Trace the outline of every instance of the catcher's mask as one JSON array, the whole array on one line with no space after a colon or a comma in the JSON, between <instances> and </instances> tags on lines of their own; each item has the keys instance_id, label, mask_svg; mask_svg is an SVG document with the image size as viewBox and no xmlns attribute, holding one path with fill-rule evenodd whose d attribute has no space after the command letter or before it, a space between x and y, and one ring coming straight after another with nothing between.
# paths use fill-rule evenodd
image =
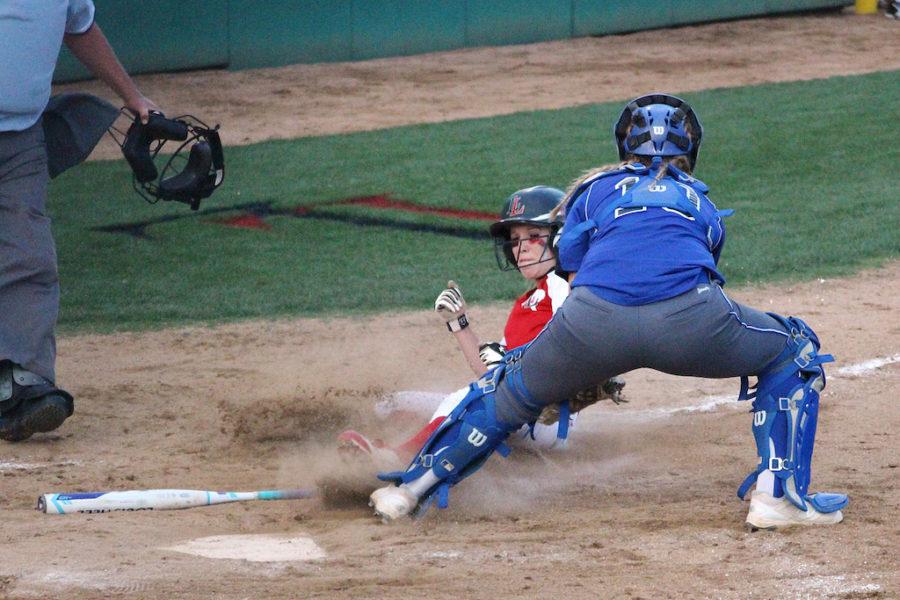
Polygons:
<instances>
[{"instance_id":1,"label":"catcher's mask","mask_svg":"<svg viewBox=\"0 0 900 600\"><path fill-rule=\"evenodd\" d=\"M211 128L192 115L185 115L170 119L157 112L153 112L145 125L136 116L125 134L113 127L109 131L120 147L133 172L133 186L136 192L148 202L154 203L160 200L182 202L190 205L192 210L197 210L201 200L211 195L224 179L224 157L217 125ZM162 149L168 140L179 144L171 154L160 155ZM115 134L125 135L121 141Z\"/></svg>"},{"instance_id":2,"label":"catcher's mask","mask_svg":"<svg viewBox=\"0 0 900 600\"><path fill-rule=\"evenodd\" d=\"M519 270L516 258L517 250L520 244L528 243L528 240L510 240L510 228L516 224L526 224L549 228L548 235L539 237L545 238L544 252L534 264L556 260L556 253L554 243L556 234L563 223L562 215L558 214L551 219L550 213L558 205L565 195L560 189L544 186L536 186L516 191L506 199L498 221L490 225L490 233L494 240L495 257L500 271Z\"/></svg>"},{"instance_id":3,"label":"catcher's mask","mask_svg":"<svg viewBox=\"0 0 900 600\"><path fill-rule=\"evenodd\" d=\"M695 167L702 136L702 125L691 107L682 99L666 94L650 94L638 98L628 103L622 112L614 128L614 133L620 159L625 160L627 154L650 157L664 157L682 155L688 156L691 168ZM687 130L688 125L690 129L690 136Z\"/></svg>"}]
</instances>

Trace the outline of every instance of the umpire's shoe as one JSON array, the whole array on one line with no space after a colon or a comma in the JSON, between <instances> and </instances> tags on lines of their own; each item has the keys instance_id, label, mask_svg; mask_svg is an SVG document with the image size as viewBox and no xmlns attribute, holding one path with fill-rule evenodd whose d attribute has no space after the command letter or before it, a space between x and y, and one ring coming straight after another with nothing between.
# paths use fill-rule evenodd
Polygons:
<instances>
[{"instance_id":1,"label":"umpire's shoe","mask_svg":"<svg viewBox=\"0 0 900 600\"><path fill-rule=\"evenodd\" d=\"M897 20L900 20L900 0L896 0L888 3L886 8L885 15L886 17Z\"/></svg>"},{"instance_id":2,"label":"umpire's shoe","mask_svg":"<svg viewBox=\"0 0 900 600\"><path fill-rule=\"evenodd\" d=\"M72 396L66 392L55 387L51 382L8 361L1 361L0 366L0 439L12 442L25 440L35 433L52 431L60 426L74 411L74 402Z\"/></svg>"}]
</instances>

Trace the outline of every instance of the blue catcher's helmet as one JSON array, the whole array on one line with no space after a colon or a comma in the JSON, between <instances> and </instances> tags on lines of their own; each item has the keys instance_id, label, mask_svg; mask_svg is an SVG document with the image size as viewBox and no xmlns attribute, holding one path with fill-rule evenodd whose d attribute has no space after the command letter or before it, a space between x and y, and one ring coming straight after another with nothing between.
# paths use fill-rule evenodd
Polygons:
<instances>
[{"instance_id":1,"label":"blue catcher's helmet","mask_svg":"<svg viewBox=\"0 0 900 600\"><path fill-rule=\"evenodd\" d=\"M695 165L702 137L702 125L691 107L682 99L666 94L649 94L633 100L626 105L615 126L614 131L620 159L624 160L627 154L632 154L637 156L660 157L687 155L692 169ZM689 123L692 135L688 136L686 127Z\"/></svg>"}]
</instances>

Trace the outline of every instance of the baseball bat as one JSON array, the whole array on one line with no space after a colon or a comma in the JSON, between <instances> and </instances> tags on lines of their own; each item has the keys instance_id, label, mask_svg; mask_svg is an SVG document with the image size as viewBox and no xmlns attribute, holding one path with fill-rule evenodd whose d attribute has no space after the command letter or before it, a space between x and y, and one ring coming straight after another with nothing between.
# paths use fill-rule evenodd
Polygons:
<instances>
[{"instance_id":1,"label":"baseball bat","mask_svg":"<svg viewBox=\"0 0 900 600\"><path fill-rule=\"evenodd\" d=\"M249 492L223 492L200 490L169 489L50 494L42 494L37 501L37 510L47 514L100 513L119 511L162 510L173 510L227 503L257 500L279 500L311 498L315 495L314 491L301 489L253 491Z\"/></svg>"}]
</instances>

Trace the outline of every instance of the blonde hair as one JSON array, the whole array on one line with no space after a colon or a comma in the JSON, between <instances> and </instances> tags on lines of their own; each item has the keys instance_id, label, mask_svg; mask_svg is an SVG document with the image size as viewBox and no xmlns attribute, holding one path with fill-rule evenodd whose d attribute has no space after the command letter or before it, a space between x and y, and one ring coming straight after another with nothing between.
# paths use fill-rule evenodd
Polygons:
<instances>
[{"instance_id":1,"label":"blonde hair","mask_svg":"<svg viewBox=\"0 0 900 600\"><path fill-rule=\"evenodd\" d=\"M602 173L619 169L627 164L637 162L649 167L652 163L653 157L639 156L627 153L624 161L604 165L587 170L569 185L563 198L550 214L551 219L555 219L570 201L575 193L584 183ZM687 155L677 155L663 158L661 167L654 177L654 183L658 182L667 174L669 164L673 165L680 170L690 175L692 171L690 160ZM688 137L693 141L693 132L690 122L686 119L685 126L685 131Z\"/></svg>"},{"instance_id":2,"label":"blonde hair","mask_svg":"<svg viewBox=\"0 0 900 600\"><path fill-rule=\"evenodd\" d=\"M584 172L577 178L570 183L566 190L563 198L560 202L550 213L551 220L555 219L570 201L574 193L587 181L605 172L616 170L628 163L626 162L619 162L615 163L611 163L601 166L592 168Z\"/></svg>"}]
</instances>

